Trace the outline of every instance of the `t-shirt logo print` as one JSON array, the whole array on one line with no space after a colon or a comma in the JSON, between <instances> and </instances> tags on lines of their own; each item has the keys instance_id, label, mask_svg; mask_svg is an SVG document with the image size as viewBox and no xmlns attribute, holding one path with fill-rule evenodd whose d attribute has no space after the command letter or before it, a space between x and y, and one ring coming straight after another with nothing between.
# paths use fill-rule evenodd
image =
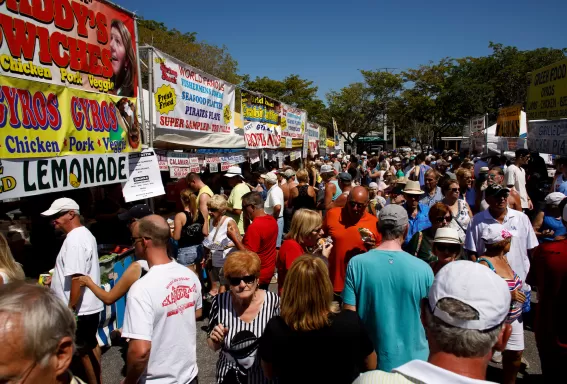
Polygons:
<instances>
[{"instance_id":1,"label":"t-shirt logo print","mask_svg":"<svg viewBox=\"0 0 567 384\"><path fill-rule=\"evenodd\" d=\"M190 301L183 303L179 305L178 302L184 299L191 299L191 292L196 292L196 283L192 286L184 285L172 285L170 294L162 301L162 307L164 307L175 304L177 308L170 311L167 314L168 317L176 314L181 313L186 309L195 306L195 300Z\"/></svg>"}]
</instances>

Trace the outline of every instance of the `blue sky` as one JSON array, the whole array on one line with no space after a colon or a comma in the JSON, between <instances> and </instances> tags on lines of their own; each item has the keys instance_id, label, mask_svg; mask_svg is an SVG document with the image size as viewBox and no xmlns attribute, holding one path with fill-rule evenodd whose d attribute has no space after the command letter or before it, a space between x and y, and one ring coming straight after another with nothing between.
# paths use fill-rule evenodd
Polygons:
<instances>
[{"instance_id":1,"label":"blue sky","mask_svg":"<svg viewBox=\"0 0 567 384\"><path fill-rule=\"evenodd\" d=\"M228 47L229 51L238 62L240 73L281 79L292 72L311 80L319 87L319 95L322 99L330 89L336 90L361 79L358 69L372 69L391 67L403 70L446 57L481 56L490 54L489 41L516 46L522 50L542 47L567 48L567 34L564 27L567 10L567 0L512 1L508 0L445 0L365 1L361 0L339 1L286 0L214 1L174 0L114 0L118 4L147 18L163 22L170 28L176 28L182 32L195 31L199 40Z\"/></svg>"}]
</instances>

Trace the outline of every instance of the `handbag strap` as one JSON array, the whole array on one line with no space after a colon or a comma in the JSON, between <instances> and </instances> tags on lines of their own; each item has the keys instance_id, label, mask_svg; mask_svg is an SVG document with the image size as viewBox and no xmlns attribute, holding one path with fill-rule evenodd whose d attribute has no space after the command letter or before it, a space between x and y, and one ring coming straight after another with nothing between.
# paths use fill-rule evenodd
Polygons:
<instances>
[{"instance_id":1,"label":"handbag strap","mask_svg":"<svg viewBox=\"0 0 567 384\"><path fill-rule=\"evenodd\" d=\"M219 229L220 228L227 217L225 216L224 215L221 219L221 220L215 230L214 237L213 235L212 243L214 243L216 239Z\"/></svg>"},{"instance_id":2,"label":"handbag strap","mask_svg":"<svg viewBox=\"0 0 567 384\"><path fill-rule=\"evenodd\" d=\"M462 230L466 233L466 229L464 228L463 227L453 214L451 211L451 216L453 221L454 220L461 229ZM458 213L460 213L461 209L461 200L458 200Z\"/></svg>"}]
</instances>

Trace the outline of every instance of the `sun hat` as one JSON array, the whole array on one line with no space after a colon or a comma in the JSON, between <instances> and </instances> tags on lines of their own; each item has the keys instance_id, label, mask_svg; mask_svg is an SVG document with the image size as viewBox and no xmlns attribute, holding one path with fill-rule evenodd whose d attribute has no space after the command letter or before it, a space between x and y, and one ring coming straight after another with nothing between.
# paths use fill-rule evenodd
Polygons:
<instances>
[{"instance_id":1,"label":"sun hat","mask_svg":"<svg viewBox=\"0 0 567 384\"><path fill-rule=\"evenodd\" d=\"M488 197L501 195L505 193L510 193L510 189L506 187L504 187L498 184L490 184L485 190L485 197Z\"/></svg>"},{"instance_id":2,"label":"sun hat","mask_svg":"<svg viewBox=\"0 0 567 384\"><path fill-rule=\"evenodd\" d=\"M49 209L40 214L43 216L52 216L64 211L69 211L73 210L75 211L79 211L79 205L73 200L69 198L59 198L54 201L51 205Z\"/></svg>"},{"instance_id":3,"label":"sun hat","mask_svg":"<svg viewBox=\"0 0 567 384\"><path fill-rule=\"evenodd\" d=\"M481 234L481 238L485 244L489 245L498 243L514 236L515 232L506 228L500 223L492 223L483 229Z\"/></svg>"},{"instance_id":4,"label":"sun hat","mask_svg":"<svg viewBox=\"0 0 567 384\"><path fill-rule=\"evenodd\" d=\"M479 173L488 173L489 169L488 167L481 167L479 171Z\"/></svg>"},{"instance_id":5,"label":"sun hat","mask_svg":"<svg viewBox=\"0 0 567 384\"><path fill-rule=\"evenodd\" d=\"M379 218L379 224L389 226L399 226L408 224L408 218L407 211L402 206L395 204L391 204L386 206L380 211Z\"/></svg>"},{"instance_id":6,"label":"sun hat","mask_svg":"<svg viewBox=\"0 0 567 384\"><path fill-rule=\"evenodd\" d=\"M418 181L408 180L402 192L406 194L420 195L424 193L421 189Z\"/></svg>"},{"instance_id":7,"label":"sun hat","mask_svg":"<svg viewBox=\"0 0 567 384\"><path fill-rule=\"evenodd\" d=\"M150 215L154 213L153 212L148 205L144 204L137 204L132 207L127 211L118 215L118 218L123 221L128 221L134 219L138 220Z\"/></svg>"},{"instance_id":8,"label":"sun hat","mask_svg":"<svg viewBox=\"0 0 567 384\"><path fill-rule=\"evenodd\" d=\"M372 182L370 183L369 183L368 187L371 189L378 189L378 184L376 182Z\"/></svg>"},{"instance_id":9,"label":"sun hat","mask_svg":"<svg viewBox=\"0 0 567 384\"><path fill-rule=\"evenodd\" d=\"M445 265L436 275L428 294L429 307L433 315L448 324L458 328L483 331L494 328L502 324L507 317L510 309L511 298L507 283L502 278L485 266L465 260L458 260ZM438 307L439 301L446 298L455 299L475 309L478 313L478 319L465 320L454 317Z\"/></svg>"},{"instance_id":10,"label":"sun hat","mask_svg":"<svg viewBox=\"0 0 567 384\"><path fill-rule=\"evenodd\" d=\"M242 177L242 171L240 167L238 166L232 166L228 168L227 172L224 176L228 177L232 177L237 176Z\"/></svg>"},{"instance_id":11,"label":"sun hat","mask_svg":"<svg viewBox=\"0 0 567 384\"><path fill-rule=\"evenodd\" d=\"M457 230L453 228L443 227L445 228L438 228L435 233L434 243L442 243L457 244L462 245Z\"/></svg>"},{"instance_id":12,"label":"sun hat","mask_svg":"<svg viewBox=\"0 0 567 384\"><path fill-rule=\"evenodd\" d=\"M558 206L561 202L562 200L566 198L566 197L563 193L559 192L552 192L545 197L545 204Z\"/></svg>"},{"instance_id":13,"label":"sun hat","mask_svg":"<svg viewBox=\"0 0 567 384\"><path fill-rule=\"evenodd\" d=\"M269 182L273 184L277 183L277 175L273 172L269 172L264 175L262 175L266 182Z\"/></svg>"},{"instance_id":14,"label":"sun hat","mask_svg":"<svg viewBox=\"0 0 567 384\"><path fill-rule=\"evenodd\" d=\"M333 172L333 170L334 170L332 166L327 164L324 164L321 166L320 173L324 173Z\"/></svg>"}]
</instances>

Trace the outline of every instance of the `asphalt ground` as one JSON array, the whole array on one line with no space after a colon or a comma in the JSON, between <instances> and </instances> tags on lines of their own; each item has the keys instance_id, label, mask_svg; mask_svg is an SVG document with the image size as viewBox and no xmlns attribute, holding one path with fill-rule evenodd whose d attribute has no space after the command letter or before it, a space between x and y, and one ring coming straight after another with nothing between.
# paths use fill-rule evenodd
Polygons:
<instances>
[{"instance_id":1,"label":"asphalt ground","mask_svg":"<svg viewBox=\"0 0 567 384\"><path fill-rule=\"evenodd\" d=\"M534 291L532 294L532 310L524 317L525 346L524 357L529 362L529 367L527 370L523 368L516 382L520 384L545 383L541 374L541 369L539 357L537 350L532 326L535 307L537 304L537 296ZM207 316L209 308L207 304L203 309L205 315L203 319L197 322L197 361L199 372L199 384L212 384L216 383L215 376L215 366L218 358L217 354L208 348L206 341L206 330L208 322ZM122 346L114 346L103 350L102 358L103 384L119 384L124 376L125 370L126 347ZM502 374L502 368L501 364L490 363L487 374L487 380L497 382L501 382ZM275 292L276 284L271 284L270 290ZM172 355L172 359L177 358Z\"/></svg>"}]
</instances>

